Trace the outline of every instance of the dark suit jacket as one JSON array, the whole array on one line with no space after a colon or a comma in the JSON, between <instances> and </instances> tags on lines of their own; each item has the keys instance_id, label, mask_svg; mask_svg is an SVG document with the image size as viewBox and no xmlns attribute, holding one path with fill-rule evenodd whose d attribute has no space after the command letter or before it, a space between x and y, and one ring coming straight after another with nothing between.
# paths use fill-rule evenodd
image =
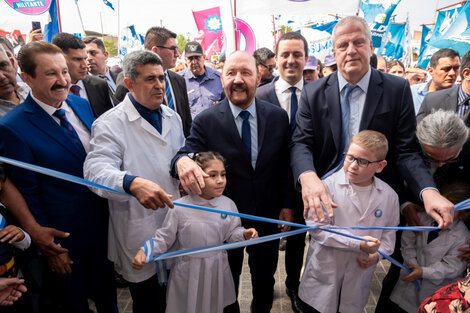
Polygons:
<instances>
[{"instance_id":1,"label":"dark suit jacket","mask_svg":"<svg viewBox=\"0 0 470 313\"><path fill-rule=\"evenodd\" d=\"M87 187L30 171L11 166L9 177L22 194L35 218L40 225L70 232L69 238L56 239L63 247L70 248L81 247L81 251L102 236L106 236L107 210L106 202L90 191ZM79 149L63 131L60 125L33 100L30 94L25 101L12 110L0 120L0 147L2 154L6 157L70 174L79 177L83 177L83 165L86 155L84 149ZM66 101L86 127L90 130L94 119L93 113L87 101L78 97L70 95ZM71 258L74 253L71 248Z\"/></svg>"},{"instance_id":2,"label":"dark suit jacket","mask_svg":"<svg viewBox=\"0 0 470 313\"><path fill-rule=\"evenodd\" d=\"M280 104L275 91L275 82L279 79L279 75L272 80L268 83L258 87L256 91L256 97L276 105L280 107Z\"/></svg>"},{"instance_id":3,"label":"dark suit jacket","mask_svg":"<svg viewBox=\"0 0 470 313\"><path fill-rule=\"evenodd\" d=\"M227 182L226 193L236 204L240 212L277 219L281 208L292 208L292 173L289 166L288 147L288 137L289 127L287 115L285 111L260 99L256 99L258 131L258 155L255 170L252 166L239 134L227 98L197 115L193 122L190 135L186 140L185 145L177 154L172 161L172 174L176 176L175 164L178 158L189 153L213 150L222 154L226 159ZM242 220L244 226L252 225L249 220ZM266 225L266 229L272 227Z\"/></svg>"},{"instance_id":4,"label":"dark suit jacket","mask_svg":"<svg viewBox=\"0 0 470 313\"><path fill-rule=\"evenodd\" d=\"M173 93L175 97L177 113L180 115L182 122L184 136L187 137L189 136L191 127L192 119L189 104L185 79L178 74L168 70L167 72L173 89ZM118 102L122 102L127 94L128 90L123 83L123 74L118 74L120 79L122 75L122 82L116 88L115 96Z\"/></svg>"},{"instance_id":5,"label":"dark suit jacket","mask_svg":"<svg viewBox=\"0 0 470 313\"><path fill-rule=\"evenodd\" d=\"M116 85L117 83L117 81L118 73L117 73L113 71L110 70L112 69L109 69L110 75Z\"/></svg>"},{"instance_id":6,"label":"dark suit jacket","mask_svg":"<svg viewBox=\"0 0 470 313\"><path fill-rule=\"evenodd\" d=\"M416 117L418 122L419 122L426 116L434 111L441 109L448 111L457 112L457 106L459 103L458 96L459 98L459 85L454 87L429 93L425 97L423 101L419 111Z\"/></svg>"},{"instance_id":7,"label":"dark suit jacket","mask_svg":"<svg viewBox=\"0 0 470 313\"><path fill-rule=\"evenodd\" d=\"M105 112L113 107L110 97L109 87L106 81L100 78L91 75L87 75L83 80L83 81L89 102L94 115L96 118Z\"/></svg>"},{"instance_id":8,"label":"dark suit jacket","mask_svg":"<svg viewBox=\"0 0 470 313\"><path fill-rule=\"evenodd\" d=\"M192 120L187 91L186 83L185 79L178 74L168 69L167 73L173 89L173 93L175 97L177 111L181 118L183 126L183 130L185 137L189 136Z\"/></svg>"},{"instance_id":9,"label":"dark suit jacket","mask_svg":"<svg viewBox=\"0 0 470 313\"><path fill-rule=\"evenodd\" d=\"M433 180L426 168L419 154L420 149L415 138L416 122L410 88L406 80L372 69L368 91L360 123L360 130L366 129L379 131L385 135L389 142L389 151L387 157L388 164L379 176L394 188L398 188L401 184L401 178L397 172L397 168L416 196L426 187L435 187ZM313 170L321 177L335 166L341 156L341 111L339 87L337 72L326 77L310 83L303 89L297 116L297 126L294 132L291 153L291 162L296 182L302 173Z\"/></svg>"}]
</instances>

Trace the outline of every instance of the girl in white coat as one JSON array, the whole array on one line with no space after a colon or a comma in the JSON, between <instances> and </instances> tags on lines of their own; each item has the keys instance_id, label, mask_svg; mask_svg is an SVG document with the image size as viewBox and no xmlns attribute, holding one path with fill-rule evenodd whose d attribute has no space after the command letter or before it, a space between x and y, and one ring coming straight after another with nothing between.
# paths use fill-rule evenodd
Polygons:
<instances>
[{"instance_id":1,"label":"girl in white coat","mask_svg":"<svg viewBox=\"0 0 470 313\"><path fill-rule=\"evenodd\" d=\"M221 313L225 307L237 301L233 279L230 269L226 252L220 251L179 257L173 266L170 275L167 292L167 305L166 312L171 313L183 312L192 313ZM241 226L240 218L229 215L223 215L176 206L169 211L161 228L157 230L155 235L152 239L154 244L152 256L166 252L171 248L183 249L201 247L254 238L258 236L257 232L254 228L246 229ZM179 202L214 208L238 213L235 203L228 198L222 195L226 185L224 158L218 152L203 152L195 155L195 161L209 176L205 178L205 185L200 196L196 195L189 195L179 199ZM144 266L146 258L143 248L138 251L133 261L134 269L140 269Z\"/></svg>"}]
</instances>

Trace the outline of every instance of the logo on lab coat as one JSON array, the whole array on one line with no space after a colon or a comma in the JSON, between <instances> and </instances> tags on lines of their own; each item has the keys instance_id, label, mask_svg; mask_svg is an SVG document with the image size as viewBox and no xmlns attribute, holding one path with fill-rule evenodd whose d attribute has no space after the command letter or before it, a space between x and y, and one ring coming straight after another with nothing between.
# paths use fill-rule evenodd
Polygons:
<instances>
[{"instance_id":1,"label":"logo on lab coat","mask_svg":"<svg viewBox=\"0 0 470 313\"><path fill-rule=\"evenodd\" d=\"M378 209L374 211L374 215L377 219L378 218L382 217L383 213L381 209Z\"/></svg>"}]
</instances>

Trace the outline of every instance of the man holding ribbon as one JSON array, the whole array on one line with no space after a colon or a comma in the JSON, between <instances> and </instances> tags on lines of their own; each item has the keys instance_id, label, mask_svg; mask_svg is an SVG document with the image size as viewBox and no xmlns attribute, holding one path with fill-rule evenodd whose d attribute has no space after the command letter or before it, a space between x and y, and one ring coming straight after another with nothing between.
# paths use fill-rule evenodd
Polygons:
<instances>
[{"instance_id":1,"label":"man holding ribbon","mask_svg":"<svg viewBox=\"0 0 470 313\"><path fill-rule=\"evenodd\" d=\"M93 124L90 150L84 165L84 177L90 181L136 196L132 198L127 195L93 188L94 192L109 199L110 223L108 257L119 267L119 271L126 280L130 282L129 288L133 301L133 313L149 312L149 300L152 304L152 312L165 312L166 287L161 284L167 272L162 262L155 264L147 264L141 271L133 270L131 262L144 241L155 235L155 230L161 227L169 207L173 207L172 199L179 198L178 181L169 175L170 163L171 159L185 141L180 116L168 106L162 105L165 93L164 71L160 57L150 50L130 52L124 59L124 82L130 91L122 103L104 114Z\"/></svg>"}]
</instances>

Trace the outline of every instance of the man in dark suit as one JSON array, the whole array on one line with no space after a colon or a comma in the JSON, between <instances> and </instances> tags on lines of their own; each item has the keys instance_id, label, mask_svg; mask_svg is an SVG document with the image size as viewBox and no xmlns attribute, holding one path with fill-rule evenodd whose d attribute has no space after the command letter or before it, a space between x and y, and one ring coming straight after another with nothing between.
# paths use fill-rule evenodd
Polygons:
<instances>
[{"instance_id":1,"label":"man in dark suit","mask_svg":"<svg viewBox=\"0 0 470 313\"><path fill-rule=\"evenodd\" d=\"M419 154L419 148L415 139L416 120L414 116L413 103L408 83L403 79L384 74L370 67L369 63L372 50L371 34L368 25L361 17L349 16L338 23L333 33L333 49L339 72L317 81L308 84L303 90L297 115L297 127L294 132L291 153L291 161L296 181L301 184L305 211L310 210L315 221L324 219L323 211L318 217L315 211L321 211L321 201L325 206L329 215L333 216L332 207L336 206L320 180L325 174L340 169L342 162L342 155L348 145L350 138L360 130L369 129L383 133L389 141L388 166L379 176L393 187L399 186L401 174L416 197L423 199L426 211L443 227L449 226L453 217L453 204L440 195Z\"/></svg>"},{"instance_id":2,"label":"man in dark suit","mask_svg":"<svg viewBox=\"0 0 470 313\"><path fill-rule=\"evenodd\" d=\"M107 65L107 61L109 53L106 50L104 43L100 38L96 37L85 37L83 40L86 46L87 58L87 64L88 70L90 74L96 77L100 77L106 81L110 90L111 94L114 94L116 90L116 82L118 74L110 70Z\"/></svg>"},{"instance_id":3,"label":"man in dark suit","mask_svg":"<svg viewBox=\"0 0 470 313\"><path fill-rule=\"evenodd\" d=\"M94 194L86 187L16 167L10 167L10 178L24 197L35 219L28 218L28 212L23 208L23 212L16 214L20 221L29 224L24 227L35 229L36 225L66 231L65 236L54 238L63 249L60 254L43 255L47 269L42 290L54 296L48 300L53 304L61 303L61 312L89 312L87 297L95 301L98 312L117 312L117 303L111 263L107 259L107 206L105 201ZM0 124L0 148L4 156L83 178L83 164L89 147L90 131L94 118L88 102L75 96L67 96L70 85L70 80L65 59L60 49L52 44L41 42L32 42L21 49L19 55L19 63L22 70L22 78L31 88L31 93L25 101L2 118ZM53 312L50 308L43 307L44 312Z\"/></svg>"},{"instance_id":4,"label":"man in dark suit","mask_svg":"<svg viewBox=\"0 0 470 313\"><path fill-rule=\"evenodd\" d=\"M59 33L52 38L52 43L58 46L65 54L72 85L71 85L69 93L70 94L83 98L89 102L95 117L99 116L108 110L113 107L113 103L108 85L103 79L89 75L87 75L88 71L86 62L87 58L86 46L82 40L69 33Z\"/></svg>"},{"instance_id":5,"label":"man in dark suit","mask_svg":"<svg viewBox=\"0 0 470 313\"><path fill-rule=\"evenodd\" d=\"M200 194L200 188L204 188L204 176L208 176L187 156L193 153L211 150L218 151L227 159L227 182L226 193L236 204L240 212L289 221L293 221L293 213L291 209L292 195L292 175L288 162L289 124L287 114L282 109L254 97L259 78L254 58L245 52L238 51L227 58L221 77L227 99L201 113L194 119L190 135L186 140L185 145L177 154L172 162L173 175L178 175L185 190L194 194ZM272 307L274 280L278 257L278 240L247 247L252 282L253 298L251 306L252 312L269 312ZM229 250L229 260L237 292L243 260L243 249ZM246 220L242 220L243 227L256 227L261 237L278 232L277 225ZM229 308L235 312L239 309L237 302ZM284 225L283 232L289 228Z\"/></svg>"},{"instance_id":6,"label":"man in dark suit","mask_svg":"<svg viewBox=\"0 0 470 313\"><path fill-rule=\"evenodd\" d=\"M276 61L280 76L273 79L273 81L258 88L256 94L258 98L277 105L284 109L287 113L290 120L291 130L295 129L295 117L301 92L306 82L303 78L303 70L308 58L308 44L305 38L300 34L296 32L288 32L281 37L278 42L276 48ZM301 270L303 262L304 249L305 245L305 233L288 237L285 250L285 266L287 275L285 283L286 285L286 291L291 300L293 312L301 312L302 308L297 296ZM303 216L303 205L300 193L295 193L294 212L294 221L297 223L305 223Z\"/></svg>"}]
</instances>

